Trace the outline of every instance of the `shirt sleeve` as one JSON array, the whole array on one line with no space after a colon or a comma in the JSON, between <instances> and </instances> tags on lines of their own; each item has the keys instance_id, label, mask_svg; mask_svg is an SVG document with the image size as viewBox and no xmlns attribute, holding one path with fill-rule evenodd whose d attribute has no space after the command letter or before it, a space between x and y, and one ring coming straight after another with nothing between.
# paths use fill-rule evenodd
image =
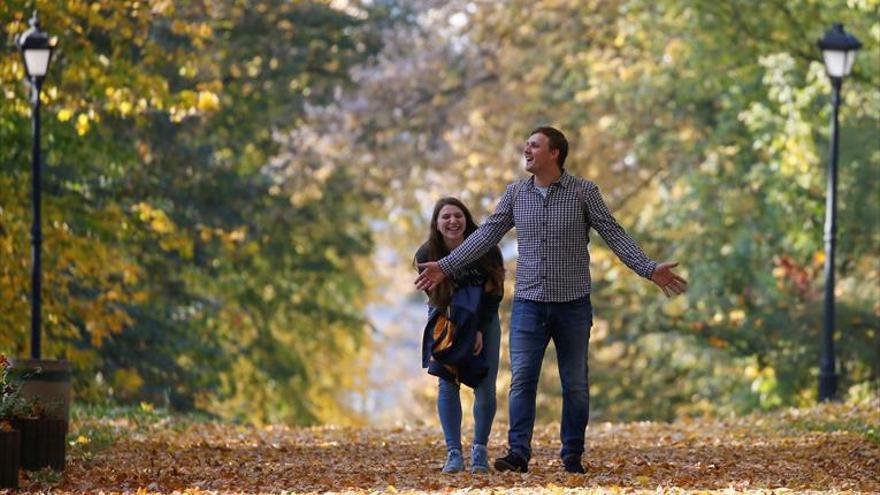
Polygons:
<instances>
[{"instance_id":1,"label":"shirt sleeve","mask_svg":"<svg viewBox=\"0 0 880 495\"><path fill-rule=\"evenodd\" d=\"M597 185L591 181L587 181L585 198L591 227L599 233L616 256L627 266L636 273L645 278L650 279L657 264L645 254L635 241L619 224L609 210Z\"/></svg>"},{"instance_id":2,"label":"shirt sleeve","mask_svg":"<svg viewBox=\"0 0 880 495\"><path fill-rule=\"evenodd\" d=\"M439 261L440 268L447 276L451 276L472 262L477 260L492 247L498 244L503 237L514 225L514 219L512 207L512 195L516 184L512 184L507 187L504 194L496 206L495 210L480 227L465 239L463 243L456 248L448 255Z\"/></svg>"}]
</instances>

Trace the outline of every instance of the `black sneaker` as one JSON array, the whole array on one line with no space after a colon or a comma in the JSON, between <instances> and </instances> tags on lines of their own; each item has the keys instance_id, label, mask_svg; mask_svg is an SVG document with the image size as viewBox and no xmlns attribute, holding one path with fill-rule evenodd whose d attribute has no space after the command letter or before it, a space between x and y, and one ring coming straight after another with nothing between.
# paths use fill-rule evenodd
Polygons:
<instances>
[{"instance_id":1,"label":"black sneaker","mask_svg":"<svg viewBox=\"0 0 880 495\"><path fill-rule=\"evenodd\" d=\"M528 472L528 462L515 452L509 451L506 456L495 459L494 466L497 471L507 471L520 472L524 473Z\"/></svg>"},{"instance_id":2,"label":"black sneaker","mask_svg":"<svg viewBox=\"0 0 880 495\"><path fill-rule=\"evenodd\" d=\"M567 456L563 458L563 462L564 466L566 472L570 473L585 474L586 472L581 462L581 456L574 454Z\"/></svg>"}]
</instances>

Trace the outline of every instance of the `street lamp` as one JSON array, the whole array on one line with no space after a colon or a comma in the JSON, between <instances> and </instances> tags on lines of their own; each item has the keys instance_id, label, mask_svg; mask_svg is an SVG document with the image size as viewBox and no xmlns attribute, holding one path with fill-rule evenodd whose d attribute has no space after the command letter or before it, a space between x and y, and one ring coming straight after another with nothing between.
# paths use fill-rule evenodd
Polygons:
<instances>
[{"instance_id":1,"label":"street lamp","mask_svg":"<svg viewBox=\"0 0 880 495\"><path fill-rule=\"evenodd\" d=\"M46 419L59 419L64 421L63 432L68 430L72 365L66 360L41 360L41 252L42 237L41 224L41 165L40 142L40 93L43 82L47 74L55 43L40 27L35 10L29 28L17 38L16 44L21 51L31 95L33 131L32 140L32 192L33 220L31 233L32 253L31 349L31 359L13 359L11 365L17 372L17 380L21 382L21 393L24 398L58 406L46 412ZM61 454L60 459L54 456L39 456L29 468L38 469L49 464L55 469L64 469L64 434L56 435L54 429L41 426L45 430L41 434L40 449Z\"/></svg>"},{"instance_id":2,"label":"street lamp","mask_svg":"<svg viewBox=\"0 0 880 495\"><path fill-rule=\"evenodd\" d=\"M828 401L834 397L837 385L837 376L835 368L833 333L835 316L834 305L834 257L836 238L836 219L837 205L836 200L838 148L838 114L840 102L840 92L843 78L849 74L853 66L857 49L861 48L861 43L852 35L844 31L842 24L837 23L816 43L822 51L827 72L831 80L833 89L833 108L830 159L827 178L826 213L824 234L825 250L825 260L824 271L826 284L825 289L824 312L823 345L820 361L819 385L818 396L820 401Z\"/></svg>"},{"instance_id":3,"label":"street lamp","mask_svg":"<svg viewBox=\"0 0 880 495\"><path fill-rule=\"evenodd\" d=\"M40 91L46 75L54 46L47 34L41 30L35 10L29 24L30 28L19 36L16 43L21 52L31 91L32 117L32 190L33 220L31 232L32 254L32 292L31 315L31 359L40 359L41 349L41 246L42 242L41 221L41 178L40 133Z\"/></svg>"}]
</instances>

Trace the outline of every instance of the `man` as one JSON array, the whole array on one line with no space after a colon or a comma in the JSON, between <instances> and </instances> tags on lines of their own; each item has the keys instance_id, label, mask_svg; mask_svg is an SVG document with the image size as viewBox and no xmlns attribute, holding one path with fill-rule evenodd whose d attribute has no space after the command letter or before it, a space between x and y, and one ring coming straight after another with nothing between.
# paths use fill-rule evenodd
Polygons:
<instances>
[{"instance_id":1,"label":"man","mask_svg":"<svg viewBox=\"0 0 880 495\"><path fill-rule=\"evenodd\" d=\"M511 228L516 227L519 254L516 273L516 285L510 325L510 352L512 379L509 397L509 447L507 455L495 460L496 470L527 472L534 426L537 384L545 350L551 338L556 348L563 398L561 425L561 455L566 472L585 473L582 463L589 405L587 353L592 316L588 242L588 233L590 226L600 234L615 254L633 271L657 284L668 297L685 292L687 284L683 278L672 272L675 262L656 263L647 256L617 222L609 211L595 183L569 175L563 168L569 147L564 135L553 127L539 127L530 134L523 150L526 171L533 175L528 180L509 185L492 215L456 249L439 261L420 264L422 271L414 283L421 291L431 288L479 257L498 242Z\"/></svg>"}]
</instances>

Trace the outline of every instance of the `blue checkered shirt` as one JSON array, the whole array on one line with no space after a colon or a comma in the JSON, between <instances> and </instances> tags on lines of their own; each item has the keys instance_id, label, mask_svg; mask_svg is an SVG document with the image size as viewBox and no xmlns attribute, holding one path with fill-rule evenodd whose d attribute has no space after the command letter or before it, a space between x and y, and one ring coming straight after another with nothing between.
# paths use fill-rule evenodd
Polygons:
<instances>
[{"instance_id":1,"label":"blue checkered shirt","mask_svg":"<svg viewBox=\"0 0 880 495\"><path fill-rule=\"evenodd\" d=\"M567 302L583 297L591 292L589 241L589 228L595 229L621 261L640 276L650 279L657 263L649 258L627 232L620 226L606 206L598 187L594 182L572 176L565 172L550 186L545 198L534 185L534 176L522 183L513 199L516 183L508 185L493 214L457 248L439 262L440 267L447 276L454 274L496 245L511 228L516 227L519 256L517 260L515 297L542 302Z\"/></svg>"}]
</instances>

